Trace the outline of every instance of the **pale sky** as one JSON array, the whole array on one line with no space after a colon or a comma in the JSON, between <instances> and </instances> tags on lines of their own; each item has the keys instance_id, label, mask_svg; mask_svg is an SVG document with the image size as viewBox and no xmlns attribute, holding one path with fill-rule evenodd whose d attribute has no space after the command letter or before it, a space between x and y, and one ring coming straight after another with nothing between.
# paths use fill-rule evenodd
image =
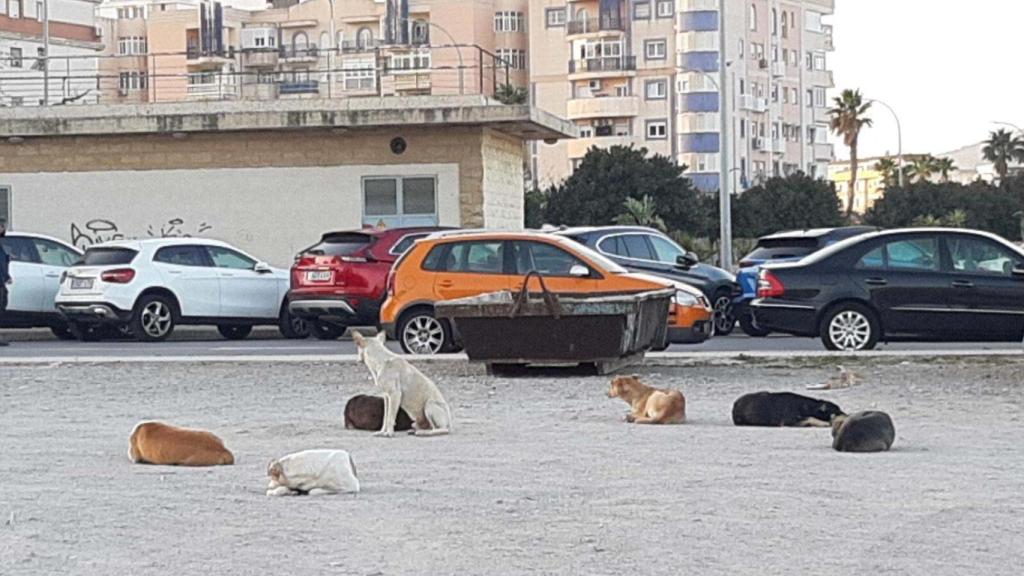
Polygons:
<instances>
[{"instance_id":1,"label":"pale sky","mask_svg":"<svg viewBox=\"0 0 1024 576\"><path fill-rule=\"evenodd\" d=\"M1024 128L1024 69L1020 61L1020 45L1024 32L1024 0L837 0L833 22L835 47L830 64L835 73L836 92L844 88L860 88L866 97L882 99L895 109L902 123L904 153L941 153L981 141L996 127L991 121L1011 122ZM871 115L876 125L861 134L859 156L865 157L897 152L897 132L891 114L877 104ZM833 136L837 158L848 158L848 149Z\"/></svg>"}]
</instances>

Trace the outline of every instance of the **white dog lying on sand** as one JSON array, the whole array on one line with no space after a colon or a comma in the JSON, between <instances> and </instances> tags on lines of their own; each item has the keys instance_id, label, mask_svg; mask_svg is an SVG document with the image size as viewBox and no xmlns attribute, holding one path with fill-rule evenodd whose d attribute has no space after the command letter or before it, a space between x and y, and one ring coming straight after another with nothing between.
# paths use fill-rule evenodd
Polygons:
<instances>
[{"instance_id":1,"label":"white dog lying on sand","mask_svg":"<svg viewBox=\"0 0 1024 576\"><path fill-rule=\"evenodd\" d=\"M267 491L267 496L283 496L301 494L330 494L342 492L359 493L360 487L355 466L349 453L343 450L308 450L291 454L271 462L268 468L269 483Z\"/></svg>"}]
</instances>

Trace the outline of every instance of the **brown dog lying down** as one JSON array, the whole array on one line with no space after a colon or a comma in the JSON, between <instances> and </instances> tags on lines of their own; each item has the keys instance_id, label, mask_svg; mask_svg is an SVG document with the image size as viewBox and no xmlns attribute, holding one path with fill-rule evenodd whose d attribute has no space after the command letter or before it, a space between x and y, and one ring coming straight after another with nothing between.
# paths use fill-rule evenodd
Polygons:
<instances>
[{"instance_id":1,"label":"brown dog lying down","mask_svg":"<svg viewBox=\"0 0 1024 576\"><path fill-rule=\"evenodd\" d=\"M209 432L178 427L158 422L141 422L135 426L130 437L129 457L133 462L164 465L201 466L228 465L234 464L233 454L226 448L220 438Z\"/></svg>"},{"instance_id":2,"label":"brown dog lying down","mask_svg":"<svg viewBox=\"0 0 1024 576\"><path fill-rule=\"evenodd\" d=\"M381 396L355 395L347 402L344 415L345 429L352 429L378 431L382 428L384 416L384 400ZM411 430L413 423L407 412L403 408L398 408L394 430L399 431Z\"/></svg>"},{"instance_id":3,"label":"brown dog lying down","mask_svg":"<svg viewBox=\"0 0 1024 576\"><path fill-rule=\"evenodd\" d=\"M625 421L643 424L676 424L685 422L685 399L682 393L677 390L668 390L658 389L642 384L636 375L614 377L607 397L614 398L620 398L630 404L631 408L630 413L626 416Z\"/></svg>"}]
</instances>

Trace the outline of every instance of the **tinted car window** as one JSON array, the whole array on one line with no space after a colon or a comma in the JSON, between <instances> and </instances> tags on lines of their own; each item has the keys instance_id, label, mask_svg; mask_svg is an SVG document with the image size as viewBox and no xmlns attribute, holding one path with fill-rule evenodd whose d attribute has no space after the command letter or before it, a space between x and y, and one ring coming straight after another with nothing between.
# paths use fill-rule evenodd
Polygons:
<instances>
[{"instance_id":1,"label":"tinted car window","mask_svg":"<svg viewBox=\"0 0 1024 576\"><path fill-rule=\"evenodd\" d=\"M12 237L8 236L0 240L1 245L11 261L19 262L34 263L38 261L34 246L25 238Z\"/></svg>"},{"instance_id":2,"label":"tinted car window","mask_svg":"<svg viewBox=\"0 0 1024 576\"><path fill-rule=\"evenodd\" d=\"M504 266L504 241L490 241L488 242L463 242L452 245L443 264L442 269L449 272L488 273L499 274L503 272Z\"/></svg>"},{"instance_id":3,"label":"tinted car window","mask_svg":"<svg viewBox=\"0 0 1024 576\"><path fill-rule=\"evenodd\" d=\"M369 246L372 242L372 237L368 235L355 233L357 234L342 234L327 236L319 243L303 251L307 254L325 256L343 256L350 255Z\"/></svg>"},{"instance_id":4,"label":"tinted car window","mask_svg":"<svg viewBox=\"0 0 1024 576\"><path fill-rule=\"evenodd\" d=\"M244 270L253 270L255 266L256 261L236 251L221 247L213 246L207 246L206 249L216 267L221 268Z\"/></svg>"},{"instance_id":5,"label":"tinted car window","mask_svg":"<svg viewBox=\"0 0 1024 576\"><path fill-rule=\"evenodd\" d=\"M657 256L657 260L661 262L674 265L678 262L678 257L686 254L681 248L674 243L662 237L650 235L649 239L654 249Z\"/></svg>"},{"instance_id":6,"label":"tinted car window","mask_svg":"<svg viewBox=\"0 0 1024 576\"><path fill-rule=\"evenodd\" d=\"M885 252L883 246L879 246L866 254L860 259L857 265L858 268L880 269L885 267Z\"/></svg>"},{"instance_id":7,"label":"tinted car window","mask_svg":"<svg viewBox=\"0 0 1024 576\"><path fill-rule=\"evenodd\" d=\"M61 267L69 267L79 260L80 255L68 248L56 242L50 240L38 238L33 238L32 241L38 254L40 262L45 265Z\"/></svg>"},{"instance_id":8,"label":"tinted car window","mask_svg":"<svg viewBox=\"0 0 1024 576\"><path fill-rule=\"evenodd\" d=\"M442 260L443 256L447 249L447 245L438 245L433 247L424 260L422 266L423 270L436 271L441 270L443 262ZM395 265L396 270L400 262L405 258L401 258Z\"/></svg>"},{"instance_id":9,"label":"tinted car window","mask_svg":"<svg viewBox=\"0 0 1024 576\"><path fill-rule=\"evenodd\" d=\"M127 248L91 248L85 251L82 261L82 265L93 266L100 266L121 265L131 263L137 254L137 251Z\"/></svg>"},{"instance_id":10,"label":"tinted car window","mask_svg":"<svg viewBox=\"0 0 1024 576\"><path fill-rule=\"evenodd\" d=\"M1021 259L1019 255L1004 247L985 239L958 236L947 239L947 245L954 271L976 274L982 274L1002 276L1011 276L1013 269Z\"/></svg>"},{"instance_id":11,"label":"tinted car window","mask_svg":"<svg viewBox=\"0 0 1024 576\"><path fill-rule=\"evenodd\" d=\"M198 267L207 265L202 252L197 247L191 246L169 246L158 250L153 259L156 262L181 266L191 266Z\"/></svg>"},{"instance_id":12,"label":"tinted car window","mask_svg":"<svg viewBox=\"0 0 1024 576\"><path fill-rule=\"evenodd\" d=\"M524 275L531 271L536 271L546 276L557 276L568 277L573 266L586 266L583 262L568 252L552 245L540 242L516 242L513 247L516 264L516 274Z\"/></svg>"},{"instance_id":13,"label":"tinted car window","mask_svg":"<svg viewBox=\"0 0 1024 576\"><path fill-rule=\"evenodd\" d=\"M621 236L613 236L611 237L606 237L598 242L598 246L599 250L608 254L619 256L628 256L621 241Z\"/></svg>"},{"instance_id":14,"label":"tinted car window","mask_svg":"<svg viewBox=\"0 0 1024 576\"><path fill-rule=\"evenodd\" d=\"M759 241L754 250L743 259L753 260L767 260L801 258L817 250L819 246L816 238L790 238L788 239L768 239Z\"/></svg>"},{"instance_id":15,"label":"tinted car window","mask_svg":"<svg viewBox=\"0 0 1024 576\"><path fill-rule=\"evenodd\" d=\"M631 258L653 261L657 259L656 258L644 235L638 234L620 236L620 238L625 248L627 255Z\"/></svg>"},{"instance_id":16,"label":"tinted car window","mask_svg":"<svg viewBox=\"0 0 1024 576\"><path fill-rule=\"evenodd\" d=\"M938 243L936 238L917 238L890 242L885 245L888 269L934 271L939 270Z\"/></svg>"}]
</instances>

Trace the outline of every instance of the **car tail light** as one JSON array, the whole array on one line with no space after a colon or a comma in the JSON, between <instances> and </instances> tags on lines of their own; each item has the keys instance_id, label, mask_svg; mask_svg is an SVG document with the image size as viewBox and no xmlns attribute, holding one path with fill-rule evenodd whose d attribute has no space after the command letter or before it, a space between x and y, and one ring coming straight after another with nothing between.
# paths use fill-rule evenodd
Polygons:
<instances>
[{"instance_id":1,"label":"car tail light","mask_svg":"<svg viewBox=\"0 0 1024 576\"><path fill-rule=\"evenodd\" d=\"M389 296L393 296L395 293L395 270L393 267L389 272L387 277L386 284L386 294Z\"/></svg>"},{"instance_id":2,"label":"car tail light","mask_svg":"<svg viewBox=\"0 0 1024 576\"><path fill-rule=\"evenodd\" d=\"M105 271L101 275L101 280L108 283L123 284L130 283L134 278L136 274L135 270L130 268Z\"/></svg>"},{"instance_id":3,"label":"car tail light","mask_svg":"<svg viewBox=\"0 0 1024 576\"><path fill-rule=\"evenodd\" d=\"M782 297L785 293L785 288L781 281L771 272L767 270L762 270L758 282L757 297L762 298Z\"/></svg>"}]
</instances>

